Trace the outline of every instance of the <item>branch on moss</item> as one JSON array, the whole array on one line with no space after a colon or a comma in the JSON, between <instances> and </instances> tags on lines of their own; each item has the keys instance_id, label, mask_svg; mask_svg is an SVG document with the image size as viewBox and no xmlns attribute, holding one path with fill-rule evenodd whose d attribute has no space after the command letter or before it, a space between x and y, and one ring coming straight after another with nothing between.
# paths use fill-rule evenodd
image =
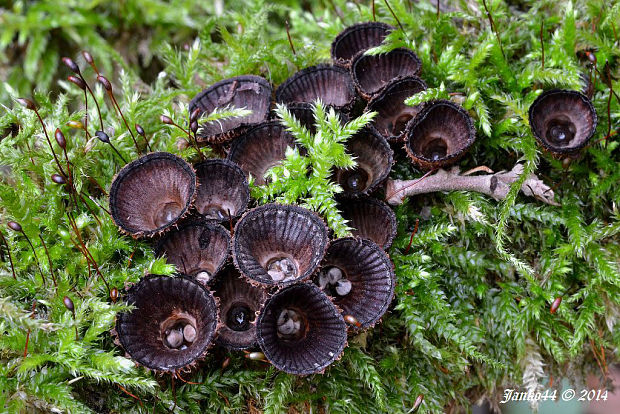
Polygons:
<instances>
[{"instance_id":1,"label":"branch on moss","mask_svg":"<svg viewBox=\"0 0 620 414\"><path fill-rule=\"evenodd\" d=\"M523 171L523 164L516 164L511 171L502 171L492 174L477 176L471 176L467 173L461 174L458 166L448 170L439 169L435 174L414 180L388 180L385 193L387 202L393 205L402 204L405 198L414 195L433 192L462 190L479 192L490 196L497 200L505 199L510 189L510 185L515 182ZM523 183L521 190L525 195L532 196L541 201L551 205L559 205L554 199L554 191L533 173Z\"/></svg>"}]
</instances>

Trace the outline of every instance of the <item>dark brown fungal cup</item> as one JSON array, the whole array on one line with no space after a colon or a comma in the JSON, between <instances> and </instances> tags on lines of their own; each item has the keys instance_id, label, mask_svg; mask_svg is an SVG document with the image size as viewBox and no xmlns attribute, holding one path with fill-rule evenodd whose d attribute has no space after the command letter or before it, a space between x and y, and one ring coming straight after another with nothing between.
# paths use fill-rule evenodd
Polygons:
<instances>
[{"instance_id":1,"label":"dark brown fungal cup","mask_svg":"<svg viewBox=\"0 0 620 414\"><path fill-rule=\"evenodd\" d=\"M424 108L408 126L405 133L405 148L409 157L421 168L427 170L435 168L442 168L453 164L463 156L475 141L476 133L472 119L462 107L446 100L439 100L428 103Z\"/></svg>"},{"instance_id":2,"label":"dark brown fungal cup","mask_svg":"<svg viewBox=\"0 0 620 414\"><path fill-rule=\"evenodd\" d=\"M395 212L385 203L372 197L363 197L361 198L343 200L339 207L343 217L349 221L349 226L353 228L352 234L358 237L370 239L385 250L389 249L396 234L397 230L397 224Z\"/></svg>"},{"instance_id":3,"label":"dark brown fungal cup","mask_svg":"<svg viewBox=\"0 0 620 414\"><path fill-rule=\"evenodd\" d=\"M144 156L126 165L113 179L109 193L109 201L111 216L120 229L135 238L142 237L150 237L163 232L167 230L186 214L194 199L196 188L196 176L191 166L181 158L169 153L155 152Z\"/></svg>"},{"instance_id":4,"label":"dark brown fungal cup","mask_svg":"<svg viewBox=\"0 0 620 414\"><path fill-rule=\"evenodd\" d=\"M357 55L352 62L351 71L355 85L359 93L367 100L378 93L388 84L398 78L409 76L418 76L421 71L422 66L422 62L414 52L408 49L403 48L399 48L386 53L378 55L365 55L363 52Z\"/></svg>"},{"instance_id":5,"label":"dark brown fungal cup","mask_svg":"<svg viewBox=\"0 0 620 414\"><path fill-rule=\"evenodd\" d=\"M359 53L366 50L380 45L388 34L395 28L393 26L379 22L368 22L353 25L348 27L344 30L336 37L331 46L331 55L334 63L343 66L348 66L353 58Z\"/></svg>"},{"instance_id":6,"label":"dark brown fungal cup","mask_svg":"<svg viewBox=\"0 0 620 414\"><path fill-rule=\"evenodd\" d=\"M352 109L357 100L357 95L354 84L351 78L349 71L341 67L323 64L302 69L289 78L276 89L276 102L288 104L292 103L305 102L310 103L319 99L325 104L333 107L337 110L346 112Z\"/></svg>"},{"instance_id":7,"label":"dark brown fungal cup","mask_svg":"<svg viewBox=\"0 0 620 414\"><path fill-rule=\"evenodd\" d=\"M242 274L251 280L266 285L288 285L309 278L317 268L321 261L328 243L328 229L319 216L309 210L291 205L267 204L254 208L243 215L236 225L233 233L232 248L234 264Z\"/></svg>"},{"instance_id":8,"label":"dark brown fungal cup","mask_svg":"<svg viewBox=\"0 0 620 414\"><path fill-rule=\"evenodd\" d=\"M422 105L410 106L405 104L406 99L428 88L422 79L415 77L406 77L395 80L389 84L376 96L367 104L367 111L376 111L377 115L374 120L374 125L378 132L391 143L401 142L404 136L405 130L410 121L421 111Z\"/></svg>"},{"instance_id":9,"label":"dark brown fungal cup","mask_svg":"<svg viewBox=\"0 0 620 414\"><path fill-rule=\"evenodd\" d=\"M189 367L205 356L214 338L218 323L218 309L215 298L203 285L185 277L172 277L156 275L149 275L142 279L127 292L126 299L127 303L136 306L134 310L117 315L115 331L118 340L131 359L149 369L162 372L176 372Z\"/></svg>"},{"instance_id":10,"label":"dark brown fungal cup","mask_svg":"<svg viewBox=\"0 0 620 414\"><path fill-rule=\"evenodd\" d=\"M344 315L351 315L358 321L360 328L366 328L375 324L385 314L394 294L395 276L392 264L386 253L375 243L367 239L359 239L350 237L335 240L330 246L318 274L315 279L323 290L332 297L335 304L341 309Z\"/></svg>"},{"instance_id":11,"label":"dark brown fungal cup","mask_svg":"<svg viewBox=\"0 0 620 414\"><path fill-rule=\"evenodd\" d=\"M240 350L249 348L256 344L256 316L267 298L267 293L262 287L254 286L247 282L234 266L228 266L217 275L214 283L215 295L220 301L220 311L222 322L216 341L217 344L231 350Z\"/></svg>"},{"instance_id":12,"label":"dark brown fungal cup","mask_svg":"<svg viewBox=\"0 0 620 414\"><path fill-rule=\"evenodd\" d=\"M364 128L350 138L346 144L347 152L355 157L358 166L348 169L337 169L334 171L333 178L343 189L344 196L352 196L367 195L376 189L388 177L393 161L393 152L386 140L378 134L374 128Z\"/></svg>"},{"instance_id":13,"label":"dark brown fungal cup","mask_svg":"<svg viewBox=\"0 0 620 414\"><path fill-rule=\"evenodd\" d=\"M325 294L312 284L302 283L281 289L267 301L257 320L257 335L259 344L267 359L278 369L295 375L306 375L321 372L339 357L347 343L347 327L338 310Z\"/></svg>"},{"instance_id":14,"label":"dark brown fungal cup","mask_svg":"<svg viewBox=\"0 0 620 414\"><path fill-rule=\"evenodd\" d=\"M297 145L293 136L279 123L275 121L270 121L261 124L249 130L233 142L227 158L236 164L247 174L251 174L254 179L255 184L260 185L265 184L264 175L268 169L280 163L285 159L286 151L288 147L293 148Z\"/></svg>"},{"instance_id":15,"label":"dark brown fungal cup","mask_svg":"<svg viewBox=\"0 0 620 414\"><path fill-rule=\"evenodd\" d=\"M229 256L230 236L228 230L221 225L214 222L195 221L184 224L177 230L173 230L160 240L156 248L156 255L165 257L167 262L175 265L179 272L193 277L202 284L206 284L210 282L215 274L221 269Z\"/></svg>"},{"instance_id":16,"label":"dark brown fungal cup","mask_svg":"<svg viewBox=\"0 0 620 414\"><path fill-rule=\"evenodd\" d=\"M240 216L247 208L250 196L249 186L245 175L241 168L232 161L221 159L209 159L195 165L198 186L194 205L198 213L207 219L221 221L225 221Z\"/></svg>"},{"instance_id":17,"label":"dark brown fungal cup","mask_svg":"<svg viewBox=\"0 0 620 414\"><path fill-rule=\"evenodd\" d=\"M218 144L230 141L248 128L266 120L270 111L271 103L272 88L267 80L259 76L245 75L222 80L196 95L189 104L189 111L190 115L197 107L201 110L203 115L207 115L217 108L229 107L244 108L253 111L249 116L232 118L201 124L202 129L197 139L201 143Z\"/></svg>"},{"instance_id":18,"label":"dark brown fungal cup","mask_svg":"<svg viewBox=\"0 0 620 414\"><path fill-rule=\"evenodd\" d=\"M540 95L529 108L529 119L533 134L539 143L547 150L556 155L573 154L585 147L594 133L597 125L597 114L590 100L580 92L569 90L550 90Z\"/></svg>"}]
</instances>

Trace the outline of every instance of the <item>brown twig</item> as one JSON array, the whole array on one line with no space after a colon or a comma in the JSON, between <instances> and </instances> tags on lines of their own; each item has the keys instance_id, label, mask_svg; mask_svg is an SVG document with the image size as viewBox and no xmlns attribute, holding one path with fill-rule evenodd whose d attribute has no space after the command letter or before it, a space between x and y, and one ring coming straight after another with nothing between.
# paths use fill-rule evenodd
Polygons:
<instances>
[{"instance_id":1,"label":"brown twig","mask_svg":"<svg viewBox=\"0 0 620 414\"><path fill-rule=\"evenodd\" d=\"M388 191L392 188L389 188L389 182L386 190L386 200L392 199L398 195L402 191L407 191L411 187L412 187L428 177L437 169L433 169L424 174L423 176L417 179L409 181L407 185L400 186L399 188L391 189L394 191L390 192Z\"/></svg>"},{"instance_id":2,"label":"brown twig","mask_svg":"<svg viewBox=\"0 0 620 414\"><path fill-rule=\"evenodd\" d=\"M608 374L608 364L607 366L605 351L603 345L600 345L601 354L601 358L605 373Z\"/></svg>"},{"instance_id":3,"label":"brown twig","mask_svg":"<svg viewBox=\"0 0 620 414\"><path fill-rule=\"evenodd\" d=\"M478 172L485 172L491 174L495 172L488 167L483 165L482 166L478 166L470 169L462 173L463 176L471 175Z\"/></svg>"},{"instance_id":4,"label":"brown twig","mask_svg":"<svg viewBox=\"0 0 620 414\"><path fill-rule=\"evenodd\" d=\"M459 169L455 167L448 171L441 169L431 176L427 175L415 180L388 180L385 193L387 202L393 205L401 204L406 197L426 193L444 191L476 191L490 196L497 200L505 198L508 194L511 184L518 180L523 171L523 164L516 164L511 171L502 171L497 173L478 176L465 176L461 174ZM526 179L521 188L522 192L526 195L532 196L550 205L558 205L554 199L554 193L552 189L541 181L538 177L532 174Z\"/></svg>"}]
</instances>

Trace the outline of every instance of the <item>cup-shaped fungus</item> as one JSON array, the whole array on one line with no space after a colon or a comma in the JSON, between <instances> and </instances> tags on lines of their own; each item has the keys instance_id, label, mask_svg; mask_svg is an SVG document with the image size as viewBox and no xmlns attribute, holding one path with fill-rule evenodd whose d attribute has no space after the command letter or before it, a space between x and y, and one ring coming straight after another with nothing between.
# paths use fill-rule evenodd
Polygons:
<instances>
[{"instance_id":1,"label":"cup-shaped fungus","mask_svg":"<svg viewBox=\"0 0 620 414\"><path fill-rule=\"evenodd\" d=\"M421 71L422 63L416 54L411 50L404 48L398 48L387 53L376 55L366 55L362 53L355 57L352 63L351 71L354 82L357 89L364 99L368 100L377 94L388 84L399 78L407 76L418 76Z\"/></svg>"},{"instance_id":2,"label":"cup-shaped fungus","mask_svg":"<svg viewBox=\"0 0 620 414\"><path fill-rule=\"evenodd\" d=\"M388 176L392 166L393 160L393 152L386 140L378 134L374 128L364 128L349 139L346 144L347 152L354 156L357 164L355 167L346 169L337 168L333 173L334 181L341 185L346 196L356 196L369 194L376 189Z\"/></svg>"},{"instance_id":3,"label":"cup-shaped fungus","mask_svg":"<svg viewBox=\"0 0 620 414\"><path fill-rule=\"evenodd\" d=\"M314 273L323 258L328 242L328 229L319 216L308 210L294 205L267 204L252 209L242 216L235 226L232 241L233 261L240 272L252 281L268 285L287 285L307 279Z\"/></svg>"},{"instance_id":4,"label":"cup-shaped fungus","mask_svg":"<svg viewBox=\"0 0 620 414\"><path fill-rule=\"evenodd\" d=\"M168 263L174 264L179 272L192 276L201 283L206 284L210 282L212 278L223 266L229 256L230 235L228 231L222 226L213 222L194 221L186 223L179 228L168 233L159 242L156 249L157 256L165 256Z\"/></svg>"},{"instance_id":5,"label":"cup-shaped fungus","mask_svg":"<svg viewBox=\"0 0 620 414\"><path fill-rule=\"evenodd\" d=\"M261 286L254 286L247 282L233 266L228 266L216 275L213 286L215 295L219 300L222 323L216 340L217 344L231 350L241 350L251 347L256 344L256 328L255 323L256 315L263 305L267 297L266 291Z\"/></svg>"},{"instance_id":6,"label":"cup-shaped fungus","mask_svg":"<svg viewBox=\"0 0 620 414\"><path fill-rule=\"evenodd\" d=\"M196 176L191 166L181 158L169 153L155 152L144 156L128 164L120 170L112 182L109 194L109 201L111 216L121 230L134 237L151 237L169 229L188 212L195 196L196 188Z\"/></svg>"},{"instance_id":7,"label":"cup-shaped fungus","mask_svg":"<svg viewBox=\"0 0 620 414\"><path fill-rule=\"evenodd\" d=\"M341 202L339 208L342 214L343 218L349 220L349 226L353 228L352 232L355 236L372 240L383 249L386 250L390 247L397 231L397 223L395 213L386 203L371 197L360 197L362 198L346 199Z\"/></svg>"},{"instance_id":8,"label":"cup-shaped fungus","mask_svg":"<svg viewBox=\"0 0 620 414\"><path fill-rule=\"evenodd\" d=\"M330 246L318 274L315 279L321 289L333 298L334 303L341 309L344 315L349 315L356 319L361 329L373 326L386 312L394 294L395 276L392 263L386 253L376 244L370 240L353 238L349 237L335 240Z\"/></svg>"},{"instance_id":9,"label":"cup-shaped fungus","mask_svg":"<svg viewBox=\"0 0 620 414\"><path fill-rule=\"evenodd\" d=\"M391 143L401 142L408 124L422 110L422 105L410 106L404 103L406 99L428 88L422 79L415 77L405 77L396 80L387 85L382 91L369 102L366 109L369 111L376 111L377 115L374 120L374 125L378 132Z\"/></svg>"},{"instance_id":10,"label":"cup-shaped fungus","mask_svg":"<svg viewBox=\"0 0 620 414\"><path fill-rule=\"evenodd\" d=\"M348 70L338 66L321 64L300 70L289 78L276 89L276 102L284 103L313 102L319 99L325 104L332 107L337 110L346 112L352 109L357 100L357 93L352 79Z\"/></svg>"},{"instance_id":11,"label":"cup-shaped fungus","mask_svg":"<svg viewBox=\"0 0 620 414\"><path fill-rule=\"evenodd\" d=\"M198 186L194 205L198 213L207 219L225 221L238 217L245 211L249 203L250 191L246 177L241 168L231 161L220 159L209 159L195 165Z\"/></svg>"},{"instance_id":12,"label":"cup-shaped fungus","mask_svg":"<svg viewBox=\"0 0 620 414\"><path fill-rule=\"evenodd\" d=\"M132 311L120 313L117 317L115 329L118 341L131 359L149 369L161 372L175 372L189 368L205 356L214 339L218 323L218 310L215 298L202 284L185 277L172 277L156 275L150 275L141 279L139 283L130 288L125 298L127 302L135 307Z\"/></svg>"},{"instance_id":13,"label":"cup-shaped fungus","mask_svg":"<svg viewBox=\"0 0 620 414\"><path fill-rule=\"evenodd\" d=\"M245 75L222 80L201 92L192 99L189 105L190 114L198 107L201 111L201 115L209 115L216 109L220 109L226 107L251 110L251 114L241 117L234 117L203 123L198 134L199 143L219 144L229 142L250 127L266 120L270 111L271 103L272 88L268 81L262 77L250 75Z\"/></svg>"},{"instance_id":14,"label":"cup-shaped fungus","mask_svg":"<svg viewBox=\"0 0 620 414\"><path fill-rule=\"evenodd\" d=\"M476 134L473 121L465 109L447 100L438 100L428 104L407 127L405 134L405 148L412 161L423 169L428 170L435 168L442 168L453 164L461 158L473 144L476 138Z\"/></svg>"},{"instance_id":15,"label":"cup-shaped fungus","mask_svg":"<svg viewBox=\"0 0 620 414\"><path fill-rule=\"evenodd\" d=\"M293 148L297 145L294 137L279 123L275 121L270 121L261 124L251 129L234 141L229 152L228 159L236 164L247 174L251 174L256 185L261 185L265 184L265 173L272 167L280 163L285 159L287 147Z\"/></svg>"},{"instance_id":16,"label":"cup-shaped fungus","mask_svg":"<svg viewBox=\"0 0 620 414\"><path fill-rule=\"evenodd\" d=\"M537 141L546 149L556 155L573 154L584 148L594 134L597 124L597 114L590 100L582 93L570 90L550 90L540 95L530 107L529 112L530 125Z\"/></svg>"},{"instance_id":17,"label":"cup-shaped fungus","mask_svg":"<svg viewBox=\"0 0 620 414\"><path fill-rule=\"evenodd\" d=\"M278 369L292 374L305 375L321 372L339 357L347 342L347 328L342 316L336 307L323 292L313 284L301 283L282 289L269 298L259 316L257 322L257 335L259 344L267 359Z\"/></svg>"},{"instance_id":18,"label":"cup-shaped fungus","mask_svg":"<svg viewBox=\"0 0 620 414\"><path fill-rule=\"evenodd\" d=\"M395 28L393 26L379 22L367 22L365 23L359 23L348 27L341 32L333 41L331 47L331 55L334 63L343 66L347 66L351 64L351 60L359 53L366 50L380 45L388 34Z\"/></svg>"}]
</instances>

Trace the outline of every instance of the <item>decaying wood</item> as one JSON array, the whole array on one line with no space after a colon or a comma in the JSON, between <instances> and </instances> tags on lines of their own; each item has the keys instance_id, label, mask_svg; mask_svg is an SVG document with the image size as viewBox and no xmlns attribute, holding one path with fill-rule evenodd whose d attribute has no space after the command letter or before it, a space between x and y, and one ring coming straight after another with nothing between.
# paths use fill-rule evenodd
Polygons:
<instances>
[{"instance_id":1,"label":"decaying wood","mask_svg":"<svg viewBox=\"0 0 620 414\"><path fill-rule=\"evenodd\" d=\"M457 166L449 170L440 169L434 174L415 180L388 180L386 186L386 200L389 204L396 205L403 203L405 197L426 193L442 191L454 191L459 190L479 192L490 196L497 200L505 199L510 189L510 185L516 181L523 172L523 164L516 164L511 171L501 171L493 174L479 175L469 175L469 173L484 171L493 172L487 168L480 167L462 174ZM520 190L526 195L531 196L550 205L559 205L554 199L554 191L535 175L531 174L523 183Z\"/></svg>"}]
</instances>

